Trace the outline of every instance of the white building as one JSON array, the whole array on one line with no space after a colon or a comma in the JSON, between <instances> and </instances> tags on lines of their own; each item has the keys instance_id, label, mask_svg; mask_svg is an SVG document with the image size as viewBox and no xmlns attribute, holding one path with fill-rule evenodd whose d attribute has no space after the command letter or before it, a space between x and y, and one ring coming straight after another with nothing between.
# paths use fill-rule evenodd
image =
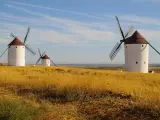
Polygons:
<instances>
[{"instance_id":1,"label":"white building","mask_svg":"<svg viewBox=\"0 0 160 120\"><path fill-rule=\"evenodd\" d=\"M45 55L42 57L41 58L42 65L46 66L50 66L50 58L46 55Z\"/></svg>"},{"instance_id":2,"label":"white building","mask_svg":"<svg viewBox=\"0 0 160 120\"><path fill-rule=\"evenodd\" d=\"M124 45L125 53L125 70L131 72L135 72L148 73L148 68L149 46L148 42L146 41L144 37L142 37L142 35L137 31L135 31L133 35L131 37L127 38Z\"/></svg>"},{"instance_id":3,"label":"white building","mask_svg":"<svg viewBox=\"0 0 160 120\"><path fill-rule=\"evenodd\" d=\"M11 66L25 66L25 47L23 42L21 42L17 37L9 44L8 45L8 65Z\"/></svg>"}]
</instances>

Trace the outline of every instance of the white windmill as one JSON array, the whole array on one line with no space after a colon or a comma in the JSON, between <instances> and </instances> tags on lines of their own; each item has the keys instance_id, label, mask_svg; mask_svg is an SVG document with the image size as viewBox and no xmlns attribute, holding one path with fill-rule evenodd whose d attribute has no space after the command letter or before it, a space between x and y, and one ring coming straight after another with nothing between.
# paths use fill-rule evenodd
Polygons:
<instances>
[{"instance_id":1,"label":"white windmill","mask_svg":"<svg viewBox=\"0 0 160 120\"><path fill-rule=\"evenodd\" d=\"M30 29L31 28L28 28L25 38L24 37L24 42L22 42L17 38L19 37L14 36L11 32L11 36L15 38L14 39L11 43L9 43L7 48L2 54L0 57L4 55L4 54L8 49L8 65L11 66L25 66L25 48L34 55L37 54L30 48L29 47L26 43L27 37L29 33Z\"/></svg>"},{"instance_id":2,"label":"white windmill","mask_svg":"<svg viewBox=\"0 0 160 120\"><path fill-rule=\"evenodd\" d=\"M113 60L119 51L123 42L124 42L125 56L125 70L131 72L135 72L148 73L148 62L149 46L151 46L160 56L160 52L159 52L143 37L142 36L138 31L136 31L129 37L128 37L131 32L132 29L130 29L128 33L125 36L124 34L119 21L117 16L116 19L117 20L121 35L122 35L123 40L120 40L120 44L119 41L112 50L109 56L110 56L111 61Z\"/></svg>"},{"instance_id":3,"label":"white windmill","mask_svg":"<svg viewBox=\"0 0 160 120\"><path fill-rule=\"evenodd\" d=\"M37 65L38 63L41 59L41 64L44 66L50 66L51 63L56 66L52 60L45 54L45 53L44 51L42 55L39 49L38 50L40 56L36 63Z\"/></svg>"}]
</instances>

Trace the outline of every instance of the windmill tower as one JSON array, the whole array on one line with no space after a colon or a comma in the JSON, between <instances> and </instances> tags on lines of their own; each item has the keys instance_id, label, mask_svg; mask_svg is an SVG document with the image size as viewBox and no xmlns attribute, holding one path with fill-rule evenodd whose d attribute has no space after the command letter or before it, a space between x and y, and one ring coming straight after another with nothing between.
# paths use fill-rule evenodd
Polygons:
<instances>
[{"instance_id":1,"label":"windmill tower","mask_svg":"<svg viewBox=\"0 0 160 120\"><path fill-rule=\"evenodd\" d=\"M37 54L30 48L29 47L26 43L27 37L29 33L30 29L29 27L26 34L26 35L24 39L24 42L22 42L17 38L19 37L14 36L11 32L11 36L15 38L14 39L11 43L9 43L7 48L2 54L0 57L4 55L4 54L8 49L8 65L11 66L25 66L25 48L31 53L34 55Z\"/></svg>"},{"instance_id":2,"label":"windmill tower","mask_svg":"<svg viewBox=\"0 0 160 120\"><path fill-rule=\"evenodd\" d=\"M36 63L37 65L38 63L41 59L41 64L44 66L50 66L51 63L56 66L52 60L45 54L45 53L44 51L42 55L39 49L38 50L40 56Z\"/></svg>"},{"instance_id":3,"label":"windmill tower","mask_svg":"<svg viewBox=\"0 0 160 120\"><path fill-rule=\"evenodd\" d=\"M124 45L125 49L125 62L126 60L125 69L126 71L137 72L148 73L148 61L149 45L148 43L142 35L137 31L135 31L131 37L127 38Z\"/></svg>"},{"instance_id":4,"label":"windmill tower","mask_svg":"<svg viewBox=\"0 0 160 120\"><path fill-rule=\"evenodd\" d=\"M125 70L131 72L135 72L148 73L148 68L149 46L151 46L160 56L160 54L145 38L137 31L136 31L129 37L128 37L131 32L132 29L130 29L124 36L124 34L119 21L117 16L116 19L117 20L121 35L122 35L123 40L122 41L121 39L119 44L118 42L112 50L109 56L110 56L111 61L113 60L121 48L122 43L124 42L125 58Z\"/></svg>"}]
</instances>

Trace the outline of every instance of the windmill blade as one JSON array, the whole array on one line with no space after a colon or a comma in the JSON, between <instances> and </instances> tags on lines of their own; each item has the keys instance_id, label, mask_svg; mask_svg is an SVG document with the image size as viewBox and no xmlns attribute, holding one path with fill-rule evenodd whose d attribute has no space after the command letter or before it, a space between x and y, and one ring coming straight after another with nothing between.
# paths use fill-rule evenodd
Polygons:
<instances>
[{"instance_id":1,"label":"windmill blade","mask_svg":"<svg viewBox=\"0 0 160 120\"><path fill-rule=\"evenodd\" d=\"M39 48L38 47L38 51L41 58L42 56L42 55Z\"/></svg>"},{"instance_id":2,"label":"windmill blade","mask_svg":"<svg viewBox=\"0 0 160 120\"><path fill-rule=\"evenodd\" d=\"M116 15L116 21L117 19L118 26L120 30L120 32L122 36L123 39L125 39L125 37L122 29L118 18Z\"/></svg>"},{"instance_id":3,"label":"windmill blade","mask_svg":"<svg viewBox=\"0 0 160 120\"><path fill-rule=\"evenodd\" d=\"M160 56L160 52L155 48L148 42L148 43Z\"/></svg>"},{"instance_id":4,"label":"windmill blade","mask_svg":"<svg viewBox=\"0 0 160 120\"><path fill-rule=\"evenodd\" d=\"M26 49L31 53L34 55L36 55L36 52L27 45L25 45Z\"/></svg>"},{"instance_id":5,"label":"windmill blade","mask_svg":"<svg viewBox=\"0 0 160 120\"><path fill-rule=\"evenodd\" d=\"M44 51L41 57L43 57L45 53Z\"/></svg>"},{"instance_id":6,"label":"windmill blade","mask_svg":"<svg viewBox=\"0 0 160 120\"><path fill-rule=\"evenodd\" d=\"M8 49L8 46L7 49L2 53L0 57L2 57L4 54Z\"/></svg>"},{"instance_id":7,"label":"windmill blade","mask_svg":"<svg viewBox=\"0 0 160 120\"><path fill-rule=\"evenodd\" d=\"M122 41L120 44L118 41L112 50L109 56L110 56L111 59L112 56L116 51L117 50L121 47Z\"/></svg>"},{"instance_id":8,"label":"windmill blade","mask_svg":"<svg viewBox=\"0 0 160 120\"><path fill-rule=\"evenodd\" d=\"M24 39L24 45L26 41L30 30L29 26L26 34L26 35Z\"/></svg>"},{"instance_id":9,"label":"windmill blade","mask_svg":"<svg viewBox=\"0 0 160 120\"><path fill-rule=\"evenodd\" d=\"M121 48L120 46L115 52L110 59L111 59L111 62L113 60L120 50Z\"/></svg>"},{"instance_id":10,"label":"windmill blade","mask_svg":"<svg viewBox=\"0 0 160 120\"><path fill-rule=\"evenodd\" d=\"M56 66L56 65L51 59L49 60L53 63L52 64Z\"/></svg>"},{"instance_id":11,"label":"windmill blade","mask_svg":"<svg viewBox=\"0 0 160 120\"><path fill-rule=\"evenodd\" d=\"M111 62L113 60L121 48L121 44L123 43L122 41L120 44L116 44L112 51L111 50L110 56Z\"/></svg>"},{"instance_id":12,"label":"windmill blade","mask_svg":"<svg viewBox=\"0 0 160 120\"><path fill-rule=\"evenodd\" d=\"M132 26L134 25L130 26L128 32L125 34L125 38L129 37L133 32L134 30L134 26Z\"/></svg>"},{"instance_id":13,"label":"windmill blade","mask_svg":"<svg viewBox=\"0 0 160 120\"><path fill-rule=\"evenodd\" d=\"M16 38L16 36L12 33L9 35L12 36L14 38Z\"/></svg>"},{"instance_id":14,"label":"windmill blade","mask_svg":"<svg viewBox=\"0 0 160 120\"><path fill-rule=\"evenodd\" d=\"M117 42L111 51L109 55L109 56L113 56L112 55L117 48L119 44L119 42Z\"/></svg>"},{"instance_id":15,"label":"windmill blade","mask_svg":"<svg viewBox=\"0 0 160 120\"><path fill-rule=\"evenodd\" d=\"M39 60L40 62L41 57L37 60L36 64L38 64Z\"/></svg>"}]
</instances>

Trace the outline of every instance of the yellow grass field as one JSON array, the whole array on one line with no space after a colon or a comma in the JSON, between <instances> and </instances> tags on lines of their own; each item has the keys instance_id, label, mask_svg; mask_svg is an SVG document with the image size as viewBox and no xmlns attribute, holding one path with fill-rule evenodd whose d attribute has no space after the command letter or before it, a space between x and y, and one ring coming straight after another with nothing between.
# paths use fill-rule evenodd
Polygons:
<instances>
[{"instance_id":1,"label":"yellow grass field","mask_svg":"<svg viewBox=\"0 0 160 120\"><path fill-rule=\"evenodd\" d=\"M160 119L160 73L149 74L145 74L124 72L120 72L120 70L104 70L79 68L61 67L47 67L39 66L31 67L33 66L23 67L15 67L1 66L0 69L0 120L114 120L112 119L121 120L152 120L156 120ZM160 68L151 68L158 72L160 71Z\"/></svg>"}]
</instances>

